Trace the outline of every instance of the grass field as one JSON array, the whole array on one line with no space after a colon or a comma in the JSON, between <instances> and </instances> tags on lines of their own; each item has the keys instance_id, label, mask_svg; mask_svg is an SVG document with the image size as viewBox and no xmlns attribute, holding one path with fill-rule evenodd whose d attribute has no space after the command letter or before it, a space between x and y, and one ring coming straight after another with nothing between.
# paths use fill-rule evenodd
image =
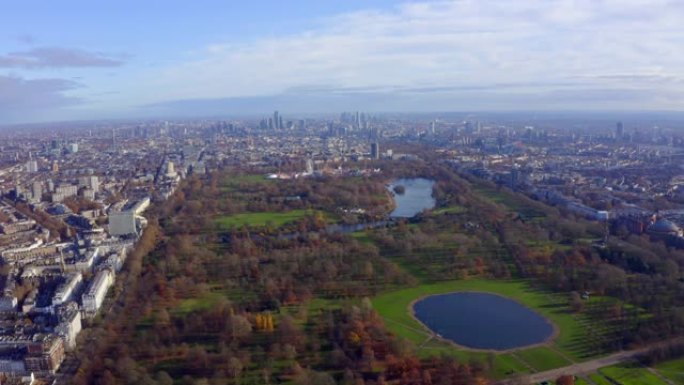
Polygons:
<instances>
[{"instance_id":1,"label":"grass field","mask_svg":"<svg viewBox=\"0 0 684 385\"><path fill-rule=\"evenodd\" d=\"M252 227L259 227L270 226L279 227L299 220L308 215L312 215L317 211L309 210L291 210L293 211L281 212L270 212L248 213L238 214L217 218L216 222L222 229L229 229L233 227L240 227L246 225Z\"/></svg>"},{"instance_id":2,"label":"grass field","mask_svg":"<svg viewBox=\"0 0 684 385\"><path fill-rule=\"evenodd\" d=\"M616 365L600 369L600 373L606 377L622 385L668 385L654 374L650 372L646 368L624 364L622 365Z\"/></svg>"},{"instance_id":3,"label":"grass field","mask_svg":"<svg viewBox=\"0 0 684 385\"><path fill-rule=\"evenodd\" d=\"M510 211L515 212L530 219L535 218L541 218L546 216L546 213L539 211L539 207L534 207L527 203L520 197L509 191L500 190L480 183L474 183L473 186L475 192L493 202L501 205L505 207Z\"/></svg>"},{"instance_id":4,"label":"grass field","mask_svg":"<svg viewBox=\"0 0 684 385\"><path fill-rule=\"evenodd\" d=\"M221 185L221 189L228 192L234 191L242 185L248 184L253 185L257 185L265 183L270 183L274 180L267 179L265 175L251 174L253 175L245 175L233 176L227 177L223 179Z\"/></svg>"},{"instance_id":5,"label":"grass field","mask_svg":"<svg viewBox=\"0 0 684 385\"><path fill-rule=\"evenodd\" d=\"M409 306L411 302L423 296L458 291L479 291L495 293L514 299L546 316L560 329L559 335L552 344L561 354L547 347L538 347L516 352L518 357L538 371L546 370L571 364L563 355L570 357L573 361L580 361L586 358L583 341L588 339L586 329L567 310L567 306L559 301L558 297L530 287L527 281L521 280L496 281L492 280L457 280L423 285L382 294L374 298L373 305L385 321L386 326L397 335L413 342L421 356L447 354L463 358L484 359L485 353L464 351L438 340L429 340L432 334L410 315ZM501 375L511 370L516 373L530 371L515 357L511 357L507 354L498 354L495 361L495 374Z\"/></svg>"},{"instance_id":6,"label":"grass field","mask_svg":"<svg viewBox=\"0 0 684 385\"><path fill-rule=\"evenodd\" d=\"M518 352L517 355L526 362L533 366L538 371L544 371L573 364L562 356L562 355L550 348L545 346L541 346L534 348L528 349Z\"/></svg>"},{"instance_id":7,"label":"grass field","mask_svg":"<svg viewBox=\"0 0 684 385\"><path fill-rule=\"evenodd\" d=\"M432 210L432 214L436 215L447 214L458 214L463 213L467 211L465 207L461 206L448 206L450 207L445 207Z\"/></svg>"},{"instance_id":8,"label":"grass field","mask_svg":"<svg viewBox=\"0 0 684 385\"><path fill-rule=\"evenodd\" d=\"M655 368L661 374L669 379L674 383L684 385L684 357L678 359L666 361L656 365Z\"/></svg>"},{"instance_id":9,"label":"grass field","mask_svg":"<svg viewBox=\"0 0 684 385\"><path fill-rule=\"evenodd\" d=\"M594 384L599 385L613 385L610 381L600 374L596 373L595 373L588 376L589 380L591 380Z\"/></svg>"},{"instance_id":10,"label":"grass field","mask_svg":"<svg viewBox=\"0 0 684 385\"><path fill-rule=\"evenodd\" d=\"M182 300L174 309L175 312L185 314L190 313L196 311L209 309L215 304L222 298L226 298L225 293L215 292L209 292L197 298L193 298Z\"/></svg>"}]
</instances>

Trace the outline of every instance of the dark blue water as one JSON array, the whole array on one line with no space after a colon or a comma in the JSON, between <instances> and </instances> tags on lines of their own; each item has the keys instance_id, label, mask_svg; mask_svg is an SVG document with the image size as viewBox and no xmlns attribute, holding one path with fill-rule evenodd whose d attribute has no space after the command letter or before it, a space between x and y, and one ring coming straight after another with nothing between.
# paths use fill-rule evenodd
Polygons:
<instances>
[{"instance_id":1,"label":"dark blue water","mask_svg":"<svg viewBox=\"0 0 684 385\"><path fill-rule=\"evenodd\" d=\"M388 187L394 196L396 207L389 217L400 218L410 218L416 215L425 209L430 209L435 207L435 200L432 196L434 181L422 178L413 178L409 179L398 179L392 182ZM397 185L403 185L406 191L402 194L396 194L393 189Z\"/></svg>"},{"instance_id":2,"label":"dark blue water","mask_svg":"<svg viewBox=\"0 0 684 385\"><path fill-rule=\"evenodd\" d=\"M414 311L416 318L442 337L469 348L503 350L522 347L543 342L553 334L553 326L539 314L512 300L494 294L461 292L426 297L414 304Z\"/></svg>"}]
</instances>

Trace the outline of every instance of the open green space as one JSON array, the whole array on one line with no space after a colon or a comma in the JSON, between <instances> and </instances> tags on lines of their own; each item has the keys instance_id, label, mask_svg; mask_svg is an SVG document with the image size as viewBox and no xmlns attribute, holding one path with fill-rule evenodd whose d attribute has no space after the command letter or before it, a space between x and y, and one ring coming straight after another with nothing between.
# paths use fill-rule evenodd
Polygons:
<instances>
[{"instance_id":1,"label":"open green space","mask_svg":"<svg viewBox=\"0 0 684 385\"><path fill-rule=\"evenodd\" d=\"M599 385L615 385L612 383L606 378L602 375L598 373L594 373L588 376L588 377L594 384Z\"/></svg>"},{"instance_id":2,"label":"open green space","mask_svg":"<svg viewBox=\"0 0 684 385\"><path fill-rule=\"evenodd\" d=\"M667 385L666 382L662 381L659 377L649 371L645 368L640 366L634 366L627 364L621 364L600 369L600 373L614 382L623 385Z\"/></svg>"},{"instance_id":3,"label":"open green space","mask_svg":"<svg viewBox=\"0 0 684 385\"><path fill-rule=\"evenodd\" d=\"M293 210L285 212L269 212L247 213L238 214L220 217L215 220L218 225L224 229L229 229L233 227L239 227L243 226L258 227L270 226L279 227L299 220L309 215L313 215L318 211L312 210Z\"/></svg>"},{"instance_id":4,"label":"open green space","mask_svg":"<svg viewBox=\"0 0 684 385\"><path fill-rule=\"evenodd\" d=\"M655 369L661 374L669 379L674 383L684 385L684 357L676 359L667 361L655 365Z\"/></svg>"},{"instance_id":5,"label":"open green space","mask_svg":"<svg viewBox=\"0 0 684 385\"><path fill-rule=\"evenodd\" d=\"M439 208L432 210L433 215L452 214L458 214L463 213L467 211L465 207L461 206L450 206L446 207Z\"/></svg>"},{"instance_id":6,"label":"open green space","mask_svg":"<svg viewBox=\"0 0 684 385\"><path fill-rule=\"evenodd\" d=\"M526 349L516 353L520 358L534 367L538 371L544 371L573 364L562 356L562 355L550 348L545 346L541 346L534 348Z\"/></svg>"},{"instance_id":7,"label":"open green space","mask_svg":"<svg viewBox=\"0 0 684 385\"><path fill-rule=\"evenodd\" d=\"M350 234L351 237L362 243L368 244L372 244L373 242L369 235L368 231L357 231Z\"/></svg>"},{"instance_id":8,"label":"open green space","mask_svg":"<svg viewBox=\"0 0 684 385\"><path fill-rule=\"evenodd\" d=\"M221 183L221 188L224 190L232 191L246 184L256 184L269 183L274 180L267 179L265 175L255 174L249 174L247 175L233 175L224 177Z\"/></svg>"},{"instance_id":9,"label":"open green space","mask_svg":"<svg viewBox=\"0 0 684 385\"><path fill-rule=\"evenodd\" d=\"M529 368L522 362L517 358L511 354L500 354L495 356L494 363L494 371L493 373L495 377L500 378L506 377L511 375L520 374L526 374L531 372Z\"/></svg>"},{"instance_id":10,"label":"open green space","mask_svg":"<svg viewBox=\"0 0 684 385\"><path fill-rule=\"evenodd\" d=\"M209 309L222 298L225 298L225 294L218 292L210 292L196 298L191 298L182 300L174 309L177 313L185 314L197 311Z\"/></svg>"},{"instance_id":11,"label":"open green space","mask_svg":"<svg viewBox=\"0 0 684 385\"><path fill-rule=\"evenodd\" d=\"M531 287L527 280L492 280L472 279L440 282L432 284L425 284L410 288L384 293L374 298L373 305L380 315L384 318L387 328L397 335L413 342L420 356L440 354L450 351L458 352L450 355L464 356L477 359L483 358L483 353L461 350L448 343L432 339L432 333L411 316L410 304L417 299L428 295L461 291L479 291L500 294L518 301L550 319L559 329L559 334L551 344L554 349L545 346L541 346L520 350L515 353L518 357L538 371L569 365L568 357L574 361L581 361L591 356L587 351L587 347L584 342L589 339L586 328L570 313L566 304L559 296ZM506 367L513 369L516 373L525 372L525 367L507 354L498 354L494 364L494 372L498 375L510 374Z\"/></svg>"},{"instance_id":12,"label":"open green space","mask_svg":"<svg viewBox=\"0 0 684 385\"><path fill-rule=\"evenodd\" d=\"M510 191L508 191L494 187L481 183L473 183L473 190L482 196L493 202L505 206L509 211L516 212L523 217L530 219L545 217L546 213L540 210L540 206L531 204L523 198Z\"/></svg>"}]
</instances>

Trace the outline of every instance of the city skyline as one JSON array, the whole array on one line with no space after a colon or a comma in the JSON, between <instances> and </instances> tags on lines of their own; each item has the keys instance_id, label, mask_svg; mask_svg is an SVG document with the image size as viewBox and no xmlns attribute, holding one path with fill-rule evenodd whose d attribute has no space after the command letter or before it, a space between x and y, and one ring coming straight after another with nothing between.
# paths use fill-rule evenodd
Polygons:
<instances>
[{"instance_id":1,"label":"city skyline","mask_svg":"<svg viewBox=\"0 0 684 385\"><path fill-rule=\"evenodd\" d=\"M257 114L275 110L320 113L346 110L426 112L431 111L599 110L681 110L684 58L676 54L684 32L678 21L684 16L683 6L668 1L545 2L457 1L421 2L387 1L328 2L324 5L301 1L282 4L273 1L236 5L211 2L200 8L174 2L138 4L123 1L105 8L77 0L59 4L17 3L8 6L9 21L1 27L4 47L0 52L0 124L62 120L176 117L227 114ZM46 11L36 15L37 5Z\"/></svg>"}]
</instances>

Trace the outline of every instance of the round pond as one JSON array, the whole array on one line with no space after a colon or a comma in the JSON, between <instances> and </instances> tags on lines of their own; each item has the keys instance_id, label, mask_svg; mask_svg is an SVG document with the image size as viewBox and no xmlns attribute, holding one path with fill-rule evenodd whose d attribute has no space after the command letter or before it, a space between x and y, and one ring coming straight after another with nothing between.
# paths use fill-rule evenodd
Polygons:
<instances>
[{"instance_id":1,"label":"round pond","mask_svg":"<svg viewBox=\"0 0 684 385\"><path fill-rule=\"evenodd\" d=\"M475 292L457 292L448 294L432 295L417 301L413 306L414 315L421 322L438 335L459 345L473 349L504 350L520 348L545 342L554 335L554 327L546 318L513 300L494 294Z\"/></svg>"}]
</instances>

